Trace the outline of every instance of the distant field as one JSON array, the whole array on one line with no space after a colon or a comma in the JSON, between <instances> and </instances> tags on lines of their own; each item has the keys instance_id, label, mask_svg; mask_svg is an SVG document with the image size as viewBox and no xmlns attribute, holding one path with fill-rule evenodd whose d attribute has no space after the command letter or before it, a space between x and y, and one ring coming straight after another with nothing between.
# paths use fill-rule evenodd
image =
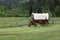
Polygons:
<instances>
[{"instance_id":1,"label":"distant field","mask_svg":"<svg viewBox=\"0 0 60 40\"><path fill-rule=\"evenodd\" d=\"M22 25L27 24L30 19L31 18L25 17L0 17L0 40L60 40L60 24L59 23L60 23L60 18L51 18L49 22L55 21L54 22L54 23L59 21L57 24L49 24L48 26L44 26L38 25L37 27L31 26L32 27L24 26L21 27L20 25ZM56 21L57 19L58 21Z\"/></svg>"}]
</instances>

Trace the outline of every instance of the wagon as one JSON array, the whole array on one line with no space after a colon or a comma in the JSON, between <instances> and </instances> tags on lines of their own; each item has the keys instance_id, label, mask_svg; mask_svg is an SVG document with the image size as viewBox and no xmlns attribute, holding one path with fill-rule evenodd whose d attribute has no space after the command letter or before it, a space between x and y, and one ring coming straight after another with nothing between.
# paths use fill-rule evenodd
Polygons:
<instances>
[{"instance_id":1,"label":"wagon","mask_svg":"<svg viewBox=\"0 0 60 40\"><path fill-rule=\"evenodd\" d=\"M37 26L37 24L43 25L47 25L48 23L49 18L49 14L47 13L32 13L31 18L31 19L28 25L31 26L32 25Z\"/></svg>"}]
</instances>

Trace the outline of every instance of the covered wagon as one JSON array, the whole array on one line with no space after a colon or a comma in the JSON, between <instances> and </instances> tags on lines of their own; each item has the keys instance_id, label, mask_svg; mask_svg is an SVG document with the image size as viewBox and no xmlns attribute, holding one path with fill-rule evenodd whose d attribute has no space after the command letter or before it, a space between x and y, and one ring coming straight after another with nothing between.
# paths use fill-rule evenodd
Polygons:
<instances>
[{"instance_id":1,"label":"covered wagon","mask_svg":"<svg viewBox=\"0 0 60 40\"><path fill-rule=\"evenodd\" d=\"M47 13L32 13L30 23L29 21L29 26L33 25L37 26L35 25L39 24L43 25L48 24L49 16L49 14Z\"/></svg>"}]
</instances>

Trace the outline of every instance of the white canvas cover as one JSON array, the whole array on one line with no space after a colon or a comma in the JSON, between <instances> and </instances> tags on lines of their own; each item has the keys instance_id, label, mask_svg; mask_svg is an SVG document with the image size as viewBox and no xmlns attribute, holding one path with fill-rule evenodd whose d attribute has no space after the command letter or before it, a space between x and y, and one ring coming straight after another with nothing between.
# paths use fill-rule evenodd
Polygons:
<instances>
[{"instance_id":1,"label":"white canvas cover","mask_svg":"<svg viewBox=\"0 0 60 40\"><path fill-rule=\"evenodd\" d=\"M35 20L48 20L49 18L49 14L47 13L32 13L33 16Z\"/></svg>"}]
</instances>

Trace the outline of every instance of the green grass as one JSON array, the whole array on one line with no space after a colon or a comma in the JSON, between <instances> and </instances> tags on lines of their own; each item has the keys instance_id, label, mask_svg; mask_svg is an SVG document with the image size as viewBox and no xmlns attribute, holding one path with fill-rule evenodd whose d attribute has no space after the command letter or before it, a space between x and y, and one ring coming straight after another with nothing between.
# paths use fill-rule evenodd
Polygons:
<instances>
[{"instance_id":1,"label":"green grass","mask_svg":"<svg viewBox=\"0 0 60 40\"><path fill-rule=\"evenodd\" d=\"M25 17L0 17L0 28L4 28L13 27L20 27L20 25L25 24L27 24L29 19L28 17L23 18Z\"/></svg>"},{"instance_id":2,"label":"green grass","mask_svg":"<svg viewBox=\"0 0 60 40\"><path fill-rule=\"evenodd\" d=\"M18 25L26 24L27 22L28 24L29 18L25 17L27 18L21 17L1 17L0 20L0 22L4 22L2 23L0 23L0 40L60 40L60 24L50 24L47 26L42 26L38 25L37 27L31 26L32 27L24 26L20 27L20 26L18 28ZM59 18L54 19L56 18L53 19L57 20L58 19L59 21ZM51 20L52 20L52 19L51 18ZM17 22L17 23L16 24L16 22Z\"/></svg>"},{"instance_id":3,"label":"green grass","mask_svg":"<svg viewBox=\"0 0 60 40\"><path fill-rule=\"evenodd\" d=\"M58 24L59 25L55 24L54 25L50 25L45 27L18 27L10 28L6 28L0 29L0 33L1 35L0 36L0 40L60 40L60 25ZM15 34L15 36L8 36L6 35L4 36L5 35L1 36L3 34Z\"/></svg>"},{"instance_id":4,"label":"green grass","mask_svg":"<svg viewBox=\"0 0 60 40\"><path fill-rule=\"evenodd\" d=\"M50 26L43 27L39 26L41 27L36 26L38 27L32 27L34 26L30 27L25 26L27 27L18 27L8 28L4 28L0 29L0 34L12 34L21 33L25 33L29 32L27 33L32 32L43 32L52 31L59 30L60 28L59 26L60 26L60 25L49 25Z\"/></svg>"},{"instance_id":5,"label":"green grass","mask_svg":"<svg viewBox=\"0 0 60 40\"><path fill-rule=\"evenodd\" d=\"M0 28L4 28L13 27L20 27L20 25L28 24L28 23L30 19L29 17L0 17ZM53 20L54 23L60 23L60 17L55 17L57 18L51 18L49 21L51 24Z\"/></svg>"},{"instance_id":6,"label":"green grass","mask_svg":"<svg viewBox=\"0 0 60 40\"><path fill-rule=\"evenodd\" d=\"M53 32L41 33L33 32L35 33L21 33L15 36L4 36L0 37L0 40L60 40L60 32Z\"/></svg>"}]
</instances>

